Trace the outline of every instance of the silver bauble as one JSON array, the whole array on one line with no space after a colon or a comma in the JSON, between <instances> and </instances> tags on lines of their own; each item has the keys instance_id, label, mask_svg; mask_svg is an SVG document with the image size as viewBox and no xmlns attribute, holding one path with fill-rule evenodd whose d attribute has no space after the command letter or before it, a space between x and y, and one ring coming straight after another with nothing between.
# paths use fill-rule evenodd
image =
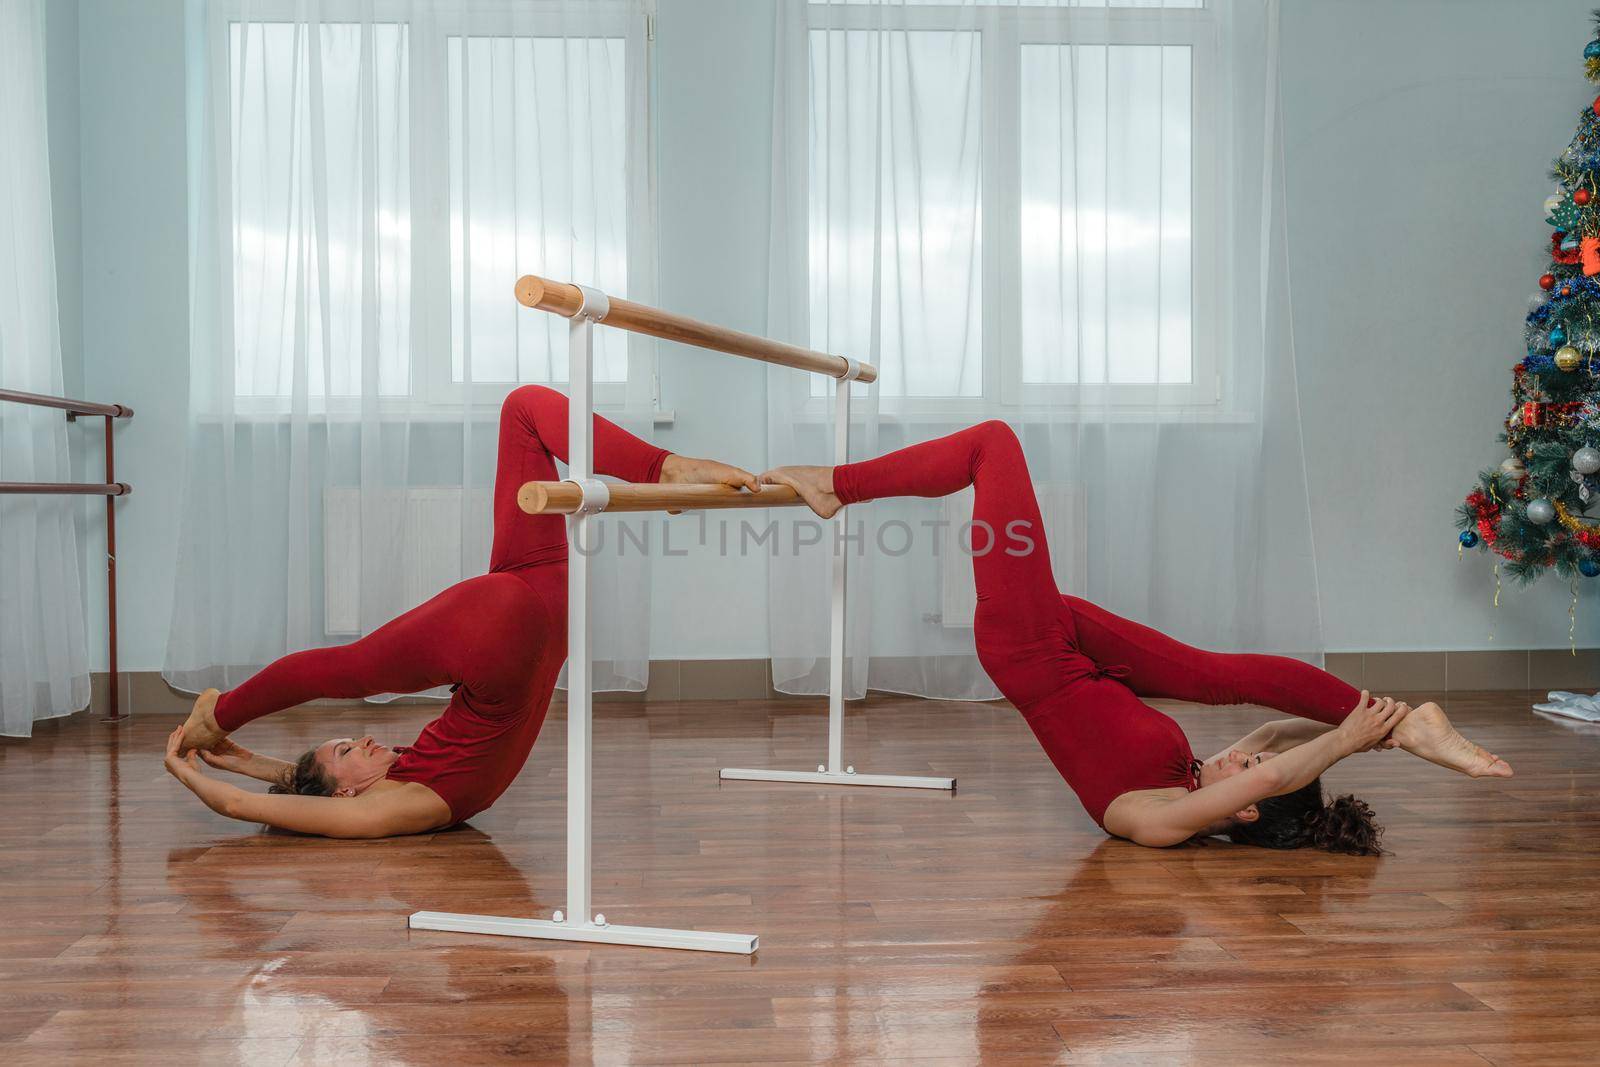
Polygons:
<instances>
[{"instance_id":1,"label":"silver bauble","mask_svg":"<svg viewBox=\"0 0 1600 1067\"><path fill-rule=\"evenodd\" d=\"M1555 518L1555 510L1550 500L1539 498L1530 502L1527 507L1527 516L1530 522L1541 525L1547 524Z\"/></svg>"},{"instance_id":2,"label":"silver bauble","mask_svg":"<svg viewBox=\"0 0 1600 1067\"><path fill-rule=\"evenodd\" d=\"M1513 456L1501 462L1500 469L1502 473L1515 476L1521 474L1524 469L1524 465L1519 457Z\"/></svg>"},{"instance_id":3,"label":"silver bauble","mask_svg":"<svg viewBox=\"0 0 1600 1067\"><path fill-rule=\"evenodd\" d=\"M1572 466L1575 471L1584 474L1592 474L1600 470L1600 450L1589 446L1584 446L1576 451L1572 457Z\"/></svg>"}]
</instances>

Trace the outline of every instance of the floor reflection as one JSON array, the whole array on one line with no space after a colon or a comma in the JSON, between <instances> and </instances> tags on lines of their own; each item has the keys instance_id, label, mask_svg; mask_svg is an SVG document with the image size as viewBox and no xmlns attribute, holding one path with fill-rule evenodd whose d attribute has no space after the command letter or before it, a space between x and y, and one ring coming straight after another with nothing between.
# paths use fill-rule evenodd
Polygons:
<instances>
[{"instance_id":1,"label":"floor reflection","mask_svg":"<svg viewBox=\"0 0 1600 1067\"><path fill-rule=\"evenodd\" d=\"M1063 976L1060 994L1035 997L1030 1009L1049 1019L1074 1055L1213 1047L1229 1026L1259 1025L1264 995L1282 996L1268 975L1248 974L1250 964L1224 946L1262 937L1301 938L1301 933L1283 914L1303 915L1364 902L1382 861L1262 850L1213 841L1159 851L1107 838L1080 860L1070 862L1070 872L1060 891L1031 899L1014 964L1050 964ZM1021 1006L1008 992L983 990L975 1018L980 1053L998 1058L1005 1052ZM1334 876L1339 880L1339 902L1325 904L1321 884Z\"/></svg>"},{"instance_id":2,"label":"floor reflection","mask_svg":"<svg viewBox=\"0 0 1600 1067\"><path fill-rule=\"evenodd\" d=\"M353 1063L435 1062L456 1055L513 1059L567 1059L574 1035L587 1048L590 1024L586 994L575 1008L569 1000L567 982L583 983L584 950L514 939L408 930L405 917L420 909L531 916L550 913L551 904L538 900L520 866L484 833L466 827L427 838L361 842L319 840L270 833L235 839L207 848L175 848L167 853L167 885L182 898L197 946L210 955L255 957L256 962L237 984L234 1001L212 1008L230 1021L223 1031L243 1044L295 1037L298 1061Z\"/></svg>"}]
</instances>

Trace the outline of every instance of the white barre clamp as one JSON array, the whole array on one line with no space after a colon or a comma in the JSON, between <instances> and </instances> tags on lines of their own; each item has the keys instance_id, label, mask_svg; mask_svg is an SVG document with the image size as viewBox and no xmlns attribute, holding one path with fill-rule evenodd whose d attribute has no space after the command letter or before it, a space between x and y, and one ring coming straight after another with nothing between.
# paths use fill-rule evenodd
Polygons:
<instances>
[{"instance_id":1,"label":"white barre clamp","mask_svg":"<svg viewBox=\"0 0 1600 1067\"><path fill-rule=\"evenodd\" d=\"M846 361L846 370L839 378L839 380L846 381L854 381L859 379L861 374L862 366L860 362L852 358L845 356L838 357Z\"/></svg>"},{"instance_id":2,"label":"white barre clamp","mask_svg":"<svg viewBox=\"0 0 1600 1067\"><path fill-rule=\"evenodd\" d=\"M596 322L603 321L609 313L610 309L609 297L603 291L579 284L575 284L581 295L580 305L572 318L583 318Z\"/></svg>"},{"instance_id":3,"label":"white barre clamp","mask_svg":"<svg viewBox=\"0 0 1600 1067\"><path fill-rule=\"evenodd\" d=\"M603 513L609 505L610 498L608 484L598 479L565 479L565 481L578 487L582 495L582 501L573 515L585 515Z\"/></svg>"}]
</instances>

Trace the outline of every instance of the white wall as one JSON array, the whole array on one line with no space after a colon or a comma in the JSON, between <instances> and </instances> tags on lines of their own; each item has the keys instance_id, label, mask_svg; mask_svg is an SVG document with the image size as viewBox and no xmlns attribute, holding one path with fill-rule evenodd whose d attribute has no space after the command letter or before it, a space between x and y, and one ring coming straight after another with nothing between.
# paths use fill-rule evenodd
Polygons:
<instances>
[{"instance_id":1,"label":"white wall","mask_svg":"<svg viewBox=\"0 0 1600 1067\"><path fill-rule=\"evenodd\" d=\"M183 466L188 373L184 72L184 6L182 0L140 0L138 4L87 0L80 3L79 46L83 390L92 399L128 403L136 414L117 431L116 454L118 476L135 490L118 508L119 665L130 672L161 667L170 619ZM104 525L91 513L86 551L91 659L95 670L105 668ZM97 441L85 434L85 454L91 467L104 462Z\"/></svg>"},{"instance_id":2,"label":"white wall","mask_svg":"<svg viewBox=\"0 0 1600 1067\"><path fill-rule=\"evenodd\" d=\"M1495 615L1488 564L1478 555L1457 563L1451 512L1481 465L1495 463L1525 302L1538 274L1547 168L1590 98L1580 72L1591 0L1284 0L1283 87L1302 407L1329 649L1336 650L1563 647L1568 591L1552 582L1520 594L1509 587ZM187 371L182 0L145 0L138 5L81 0L79 48L83 392L132 404L139 413L118 440L119 467L138 489L119 516L124 668L157 670L168 630L181 480ZM665 306L748 330L761 329L765 305L772 6L747 0L663 0L658 25L661 290ZM657 560L653 654L663 658L756 658L766 651L766 585L760 559ZM762 369L667 346L661 359L663 402L678 418L658 435L665 446L759 467L767 458ZM99 546L89 544L92 647L100 646ZM1600 612L1586 589L1579 642L1600 644ZM57 219L58 234L69 243L72 220Z\"/></svg>"},{"instance_id":3,"label":"white wall","mask_svg":"<svg viewBox=\"0 0 1600 1067\"><path fill-rule=\"evenodd\" d=\"M663 307L758 334L765 326L774 6L745 0L665 0L657 24L659 146L660 288ZM687 558L654 562L653 658L760 658L767 654L766 567L762 556L720 558L696 550ZM661 357L662 407L676 412L676 424L658 436L662 446L690 455L709 455L758 471L767 465L765 369L756 362L721 358L678 346L666 346ZM699 530L698 519L684 518L676 523L687 533Z\"/></svg>"},{"instance_id":4,"label":"white wall","mask_svg":"<svg viewBox=\"0 0 1600 1067\"><path fill-rule=\"evenodd\" d=\"M1400 650L1565 647L1570 591L1557 579L1505 595L1494 612L1492 566L1479 552L1458 563L1452 512L1480 470L1506 458L1496 438L1510 405L1511 366L1523 356L1522 320L1543 265L1549 230L1542 222L1549 164L1567 143L1595 92L1582 78L1582 49L1590 38L1589 0L1402 0L1288 0L1282 24L1283 100L1290 203L1292 284L1314 523L1329 650ZM1579 611L1579 644L1600 643L1600 583L1587 584Z\"/></svg>"}]
</instances>

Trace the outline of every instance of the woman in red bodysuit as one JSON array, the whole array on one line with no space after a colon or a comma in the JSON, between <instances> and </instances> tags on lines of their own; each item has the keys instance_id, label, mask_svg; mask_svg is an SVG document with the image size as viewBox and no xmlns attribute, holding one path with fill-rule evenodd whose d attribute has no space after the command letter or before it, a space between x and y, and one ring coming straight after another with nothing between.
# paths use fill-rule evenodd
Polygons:
<instances>
[{"instance_id":1,"label":"woman in red bodysuit","mask_svg":"<svg viewBox=\"0 0 1600 1067\"><path fill-rule=\"evenodd\" d=\"M423 832L460 822L491 806L521 770L541 727L566 650L567 542L563 517L523 515L515 499L523 482L557 479L555 461L567 456L568 414L566 397L546 388L526 385L510 393L502 409L494 499L494 533L489 573L459 583L352 644L286 655L228 693L208 690L199 697L188 721L169 738L166 767L212 809L235 818L328 837L374 837ZM333 739L309 750L294 764L249 753L225 736L253 719L318 698L350 698L419 691L447 684L453 687L448 707L406 748L390 749L368 737ZM754 475L724 464L680 457L655 448L599 417L593 421L596 471L632 482L708 482L755 489ZM202 774L195 755L208 764L273 783L273 795L247 792Z\"/></svg>"},{"instance_id":2,"label":"woman in red bodysuit","mask_svg":"<svg viewBox=\"0 0 1600 1067\"><path fill-rule=\"evenodd\" d=\"M1298 660L1273 656L1206 653L1056 589L1041 518L1020 443L1008 425L996 420L866 462L832 467L784 467L765 473L762 482L792 486L825 519L847 504L894 496L941 497L974 485L973 558L977 592L975 636L979 660L998 688L1020 710L1055 766L1097 823L1114 835L1152 846L1170 846L1200 835L1228 834L1233 840L1282 848L1314 846L1355 853L1376 853L1380 832L1367 806L1349 795L1325 804L1319 774L1357 750L1399 747L1471 776L1510 776L1510 766L1458 735L1435 703L1413 708L1388 700L1374 700L1331 675ZM1142 702L1142 696L1213 704L1258 704L1299 717L1265 725L1210 761L1196 761L1178 723Z\"/></svg>"}]
</instances>

